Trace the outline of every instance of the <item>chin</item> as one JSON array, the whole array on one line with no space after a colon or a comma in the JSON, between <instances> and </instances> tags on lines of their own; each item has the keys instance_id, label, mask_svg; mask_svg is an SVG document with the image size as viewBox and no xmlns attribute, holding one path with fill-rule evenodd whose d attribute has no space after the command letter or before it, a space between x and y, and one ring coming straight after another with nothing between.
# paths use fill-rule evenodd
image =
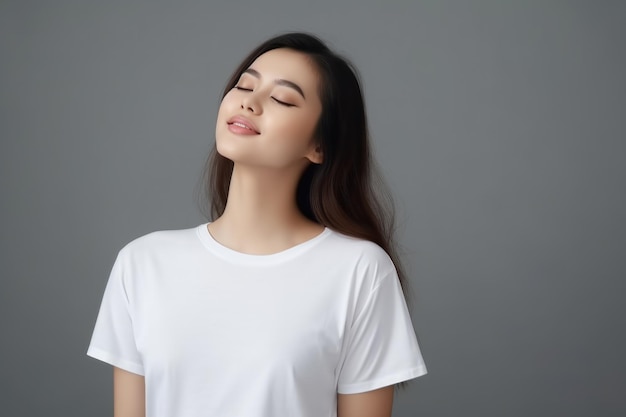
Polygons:
<instances>
[{"instance_id":1,"label":"chin","mask_svg":"<svg viewBox=\"0 0 626 417\"><path fill-rule=\"evenodd\" d=\"M220 141L219 138L216 142L216 149L218 154L223 157L237 163L248 163L252 160L256 159L253 155L249 155L249 152L236 145L235 143L227 141Z\"/></svg>"},{"instance_id":2,"label":"chin","mask_svg":"<svg viewBox=\"0 0 626 417\"><path fill-rule=\"evenodd\" d=\"M233 159L233 153L234 153L232 149L228 149L229 147L222 144L221 145L219 140L216 140L216 149L218 154L228 159Z\"/></svg>"}]
</instances>

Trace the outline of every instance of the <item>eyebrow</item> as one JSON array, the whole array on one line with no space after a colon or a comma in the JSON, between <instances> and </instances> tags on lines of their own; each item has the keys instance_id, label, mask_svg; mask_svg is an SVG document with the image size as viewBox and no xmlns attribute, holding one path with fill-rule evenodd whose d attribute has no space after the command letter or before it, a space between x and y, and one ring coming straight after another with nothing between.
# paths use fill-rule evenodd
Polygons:
<instances>
[{"instance_id":1,"label":"eyebrow","mask_svg":"<svg viewBox=\"0 0 626 417\"><path fill-rule=\"evenodd\" d=\"M299 93L302 97L306 99L303 91L300 86L293 82L288 80L282 79L275 79L274 82L275 84L292 88ZM260 79L261 75L256 69L248 68L242 73L246 73Z\"/></svg>"}]
</instances>

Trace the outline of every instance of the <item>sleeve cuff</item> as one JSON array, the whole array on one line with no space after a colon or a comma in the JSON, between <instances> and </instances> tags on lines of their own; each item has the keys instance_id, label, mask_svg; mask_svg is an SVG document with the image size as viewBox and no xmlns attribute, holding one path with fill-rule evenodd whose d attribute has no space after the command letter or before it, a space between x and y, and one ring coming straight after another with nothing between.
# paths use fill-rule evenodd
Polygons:
<instances>
[{"instance_id":1,"label":"sleeve cuff","mask_svg":"<svg viewBox=\"0 0 626 417\"><path fill-rule=\"evenodd\" d=\"M427 370L425 364L418 365L420 366L391 375L373 380L350 384L339 385L337 392L340 394L355 394L370 391L392 385L418 377L426 374Z\"/></svg>"},{"instance_id":2,"label":"sleeve cuff","mask_svg":"<svg viewBox=\"0 0 626 417\"><path fill-rule=\"evenodd\" d=\"M87 352L87 356L100 360L111 365L130 372L143 376L145 375L143 365L125 359L106 351L90 346Z\"/></svg>"}]
</instances>

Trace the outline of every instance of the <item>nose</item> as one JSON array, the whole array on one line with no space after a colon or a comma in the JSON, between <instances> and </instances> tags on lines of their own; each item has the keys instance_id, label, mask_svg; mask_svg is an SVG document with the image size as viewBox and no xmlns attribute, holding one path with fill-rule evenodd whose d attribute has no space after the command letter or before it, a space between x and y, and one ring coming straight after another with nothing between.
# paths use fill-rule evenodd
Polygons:
<instances>
[{"instance_id":1,"label":"nose","mask_svg":"<svg viewBox=\"0 0 626 417\"><path fill-rule=\"evenodd\" d=\"M262 112L262 108L254 92L250 92L244 95L242 99L241 105L241 109L248 111L254 114L259 114Z\"/></svg>"}]
</instances>

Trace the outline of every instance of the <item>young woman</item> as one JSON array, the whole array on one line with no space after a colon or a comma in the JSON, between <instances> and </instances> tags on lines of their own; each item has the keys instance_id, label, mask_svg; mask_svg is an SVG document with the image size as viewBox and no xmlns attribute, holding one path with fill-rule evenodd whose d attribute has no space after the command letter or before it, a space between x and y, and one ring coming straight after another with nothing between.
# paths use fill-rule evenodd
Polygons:
<instances>
[{"instance_id":1,"label":"young woman","mask_svg":"<svg viewBox=\"0 0 626 417\"><path fill-rule=\"evenodd\" d=\"M114 366L114 408L116 417L194 417L198 416L275 417L379 417L391 415L394 385L426 373L403 295L401 270L393 251L391 226L373 192L370 176L370 159L364 103L357 77L349 64L312 35L293 33L271 38L256 49L238 66L226 87L217 118L216 144L206 168L213 221L188 230L156 232L133 241L120 251L109 279L88 354Z\"/></svg>"}]
</instances>

